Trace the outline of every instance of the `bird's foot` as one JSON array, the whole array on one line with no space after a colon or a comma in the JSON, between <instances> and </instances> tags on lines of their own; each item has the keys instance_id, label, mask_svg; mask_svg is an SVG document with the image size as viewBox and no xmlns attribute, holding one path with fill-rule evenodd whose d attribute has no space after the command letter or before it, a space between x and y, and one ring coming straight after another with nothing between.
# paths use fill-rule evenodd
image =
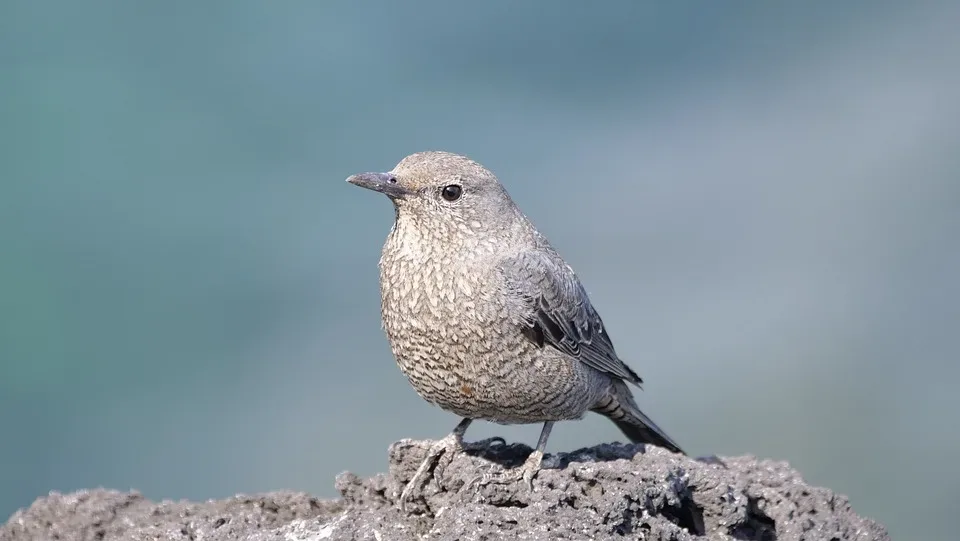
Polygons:
<instances>
[{"instance_id":1,"label":"bird's foot","mask_svg":"<svg viewBox=\"0 0 960 541\"><path fill-rule=\"evenodd\" d=\"M501 472L497 474L489 473L474 478L468 482L461 488L461 492L465 492L474 487L477 492L486 485L495 484L507 485L518 482L522 480L528 489L533 492L533 478L537 475L541 468L541 464L544 456L541 451L535 450L528 457L522 466Z\"/></svg>"},{"instance_id":2,"label":"bird's foot","mask_svg":"<svg viewBox=\"0 0 960 541\"><path fill-rule=\"evenodd\" d=\"M401 511L406 512L406 504L432 474L436 480L434 473L440 459L446 454L448 465L455 454L463 450L462 436L452 433L434 443L428 451L426 456L412 478L406 485L401 494L398 502Z\"/></svg>"},{"instance_id":3,"label":"bird's foot","mask_svg":"<svg viewBox=\"0 0 960 541\"><path fill-rule=\"evenodd\" d=\"M470 451L471 450L477 450L481 451L496 444L500 446L505 446L506 442L504 438L497 436L474 442L466 443L463 444L464 450Z\"/></svg>"},{"instance_id":4,"label":"bird's foot","mask_svg":"<svg viewBox=\"0 0 960 541\"><path fill-rule=\"evenodd\" d=\"M502 437L494 437L471 443L464 443L461 435L455 431L433 444L412 478L407 484L400 495L399 504L401 511L406 512L406 504L420 488L427 482L428 478L432 477L438 489L442 490L442 481L443 473L458 453L471 450L483 450L497 443L503 445L507 444Z\"/></svg>"},{"instance_id":5,"label":"bird's foot","mask_svg":"<svg viewBox=\"0 0 960 541\"><path fill-rule=\"evenodd\" d=\"M492 437L486 439L474 442L464 442L460 439L459 446L452 452L444 452L442 456L438 457L436 466L433 471L433 478L438 490L443 490L443 478L446 470L458 452L482 451L496 444L502 445L506 445L505 440L501 437Z\"/></svg>"}]
</instances>

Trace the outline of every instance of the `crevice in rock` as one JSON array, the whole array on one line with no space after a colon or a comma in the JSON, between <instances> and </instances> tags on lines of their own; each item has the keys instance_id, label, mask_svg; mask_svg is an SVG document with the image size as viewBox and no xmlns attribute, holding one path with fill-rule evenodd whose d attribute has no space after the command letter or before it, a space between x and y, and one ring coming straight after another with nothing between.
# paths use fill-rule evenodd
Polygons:
<instances>
[{"instance_id":1,"label":"crevice in rock","mask_svg":"<svg viewBox=\"0 0 960 541\"><path fill-rule=\"evenodd\" d=\"M621 536L629 535L634 533L635 526L636 512L630 509L626 509L623 514L621 521L613 527L612 532Z\"/></svg>"},{"instance_id":2,"label":"crevice in rock","mask_svg":"<svg viewBox=\"0 0 960 541\"><path fill-rule=\"evenodd\" d=\"M745 541L777 541L776 525L776 521L765 514L759 507L759 500L756 498L748 498L747 513L747 518L745 522L740 524L731 532L731 536L737 539Z\"/></svg>"},{"instance_id":3,"label":"crevice in rock","mask_svg":"<svg viewBox=\"0 0 960 541\"><path fill-rule=\"evenodd\" d=\"M705 534L705 528L703 514L703 509L690 500L684 500L679 505L673 506L667 506L660 510L660 514L683 529L684 528L694 535L701 536Z\"/></svg>"},{"instance_id":4,"label":"crevice in rock","mask_svg":"<svg viewBox=\"0 0 960 541\"><path fill-rule=\"evenodd\" d=\"M491 502L491 506L499 508L516 508L520 509L527 508L529 504L525 502L515 499L512 498L504 500Z\"/></svg>"}]
</instances>

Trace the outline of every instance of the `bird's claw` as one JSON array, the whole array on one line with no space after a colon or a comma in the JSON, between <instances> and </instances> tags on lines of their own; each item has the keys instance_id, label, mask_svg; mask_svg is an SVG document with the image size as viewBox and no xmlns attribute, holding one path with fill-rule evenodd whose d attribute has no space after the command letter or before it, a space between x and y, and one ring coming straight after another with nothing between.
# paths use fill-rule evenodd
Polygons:
<instances>
[{"instance_id":1,"label":"bird's claw","mask_svg":"<svg viewBox=\"0 0 960 541\"><path fill-rule=\"evenodd\" d=\"M462 452L464 447L460 446L451 452L444 452L443 455L438 458L436 466L434 468L432 477L435 485L438 491L443 491L443 478L446 470L453 460L456 452Z\"/></svg>"},{"instance_id":2,"label":"bird's claw","mask_svg":"<svg viewBox=\"0 0 960 541\"><path fill-rule=\"evenodd\" d=\"M438 460L433 473L433 479L438 490L443 490L443 479L446 470L453 460L456 452L471 451L482 451L496 444L500 446L505 446L506 442L504 438L497 436L474 442L468 443L461 442L460 446L452 452L445 452Z\"/></svg>"},{"instance_id":3,"label":"bird's claw","mask_svg":"<svg viewBox=\"0 0 960 541\"><path fill-rule=\"evenodd\" d=\"M464 450L479 450L481 451L487 448L492 447L496 444L499 446L505 446L506 442L504 438L497 436L470 443L464 443Z\"/></svg>"},{"instance_id":4,"label":"bird's claw","mask_svg":"<svg viewBox=\"0 0 960 541\"><path fill-rule=\"evenodd\" d=\"M432 445L424 459L414 475L406 485L401 493L398 503L401 511L406 513L406 505L415 491L423 485L427 477L432 476L440 489L440 481L437 477L436 469L441 458L447 455L447 466L456 453L462 451L463 447L462 440L454 434L450 434Z\"/></svg>"},{"instance_id":5,"label":"bird's claw","mask_svg":"<svg viewBox=\"0 0 960 541\"><path fill-rule=\"evenodd\" d=\"M475 486L475 492L479 492L483 487L492 484L506 485L522 481L526 487L530 492L534 492L533 483L533 479L540 472L543 454L535 450L527 459L522 466L501 472L496 474L489 473L474 477L461 487L460 492L465 493Z\"/></svg>"},{"instance_id":6,"label":"bird's claw","mask_svg":"<svg viewBox=\"0 0 960 541\"><path fill-rule=\"evenodd\" d=\"M529 491L532 493L534 489L533 486L533 478L537 472L531 469L527 469L525 468L523 472L523 479Z\"/></svg>"}]
</instances>

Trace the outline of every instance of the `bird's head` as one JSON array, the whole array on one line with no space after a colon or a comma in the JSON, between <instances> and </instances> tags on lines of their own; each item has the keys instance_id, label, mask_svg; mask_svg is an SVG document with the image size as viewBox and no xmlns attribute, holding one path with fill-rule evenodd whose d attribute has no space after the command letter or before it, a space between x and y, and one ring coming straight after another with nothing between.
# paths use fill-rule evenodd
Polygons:
<instances>
[{"instance_id":1,"label":"bird's head","mask_svg":"<svg viewBox=\"0 0 960 541\"><path fill-rule=\"evenodd\" d=\"M355 185L383 193L392 200L396 208L398 221L403 220L418 228L429 228L433 235L469 234L480 235L499 232L519 214L511 199L494 174L478 163L464 156L442 151L427 151L413 154L404 158L390 172L376 173L363 173L350 176L347 181Z\"/></svg>"}]
</instances>

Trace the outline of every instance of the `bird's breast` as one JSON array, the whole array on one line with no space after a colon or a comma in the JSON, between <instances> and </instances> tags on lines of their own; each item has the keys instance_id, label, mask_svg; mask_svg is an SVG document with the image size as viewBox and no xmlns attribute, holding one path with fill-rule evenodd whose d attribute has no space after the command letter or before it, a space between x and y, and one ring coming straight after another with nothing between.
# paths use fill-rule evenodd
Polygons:
<instances>
[{"instance_id":1,"label":"bird's breast","mask_svg":"<svg viewBox=\"0 0 960 541\"><path fill-rule=\"evenodd\" d=\"M384 327L397 363L416 387L428 387L420 394L429 395L431 386L458 389L467 394L472 393L489 374L487 367L494 360L491 354L496 343L509 329L504 323L506 315L494 269L468 254L425 250L400 242L387 241L380 264L381 312Z\"/></svg>"},{"instance_id":2,"label":"bird's breast","mask_svg":"<svg viewBox=\"0 0 960 541\"><path fill-rule=\"evenodd\" d=\"M398 365L420 396L444 409L465 417L482 418L505 423L526 422L579 417L596 399L603 382L595 381L598 376L583 368L579 362L552 349L539 347L523 336L515 321L496 267L475 254L435 252L388 241L380 261L381 308L383 325Z\"/></svg>"},{"instance_id":3,"label":"bird's breast","mask_svg":"<svg viewBox=\"0 0 960 541\"><path fill-rule=\"evenodd\" d=\"M472 265L460 259L441 256L407 257L402 253L385 253L381 261L381 308L383 321L389 332L402 330L429 335L428 339L441 343L460 343L468 338L483 339L490 330L490 326L503 310L503 304L499 298L499 286L488 268L482 265ZM391 340L404 338L391 334Z\"/></svg>"}]
</instances>

